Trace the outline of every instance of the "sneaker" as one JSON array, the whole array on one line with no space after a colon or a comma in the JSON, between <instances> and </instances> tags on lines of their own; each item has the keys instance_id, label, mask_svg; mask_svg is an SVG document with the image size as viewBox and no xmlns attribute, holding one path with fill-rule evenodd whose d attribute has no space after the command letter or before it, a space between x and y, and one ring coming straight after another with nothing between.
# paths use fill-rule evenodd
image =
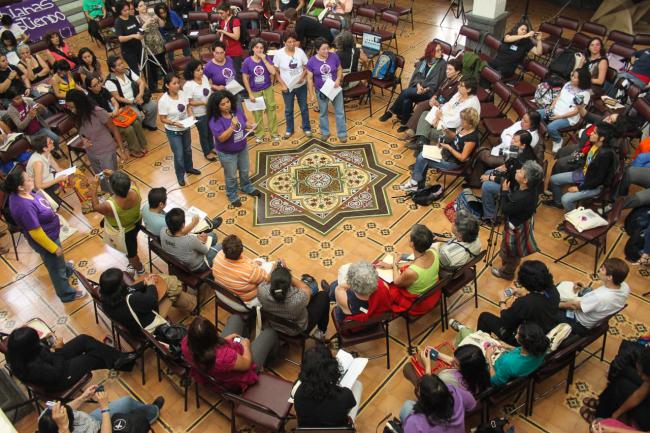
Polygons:
<instances>
[{"instance_id":1,"label":"sneaker","mask_svg":"<svg viewBox=\"0 0 650 433\"><path fill-rule=\"evenodd\" d=\"M330 136L328 135L321 135L320 139L322 140L320 141L326 141L324 142L328 141L328 140Z\"/></svg>"},{"instance_id":2,"label":"sneaker","mask_svg":"<svg viewBox=\"0 0 650 433\"><path fill-rule=\"evenodd\" d=\"M164 397L162 396L158 396L151 404L155 406L160 410L163 408L165 401Z\"/></svg>"},{"instance_id":3,"label":"sneaker","mask_svg":"<svg viewBox=\"0 0 650 433\"><path fill-rule=\"evenodd\" d=\"M61 301L65 303L71 302L85 298L88 294L88 293L82 290L78 290L80 291L76 291L74 297L67 301Z\"/></svg>"},{"instance_id":4,"label":"sneaker","mask_svg":"<svg viewBox=\"0 0 650 433\"><path fill-rule=\"evenodd\" d=\"M254 197L261 197L262 193L259 190L255 189L255 190L249 193L245 193L248 195Z\"/></svg>"},{"instance_id":5,"label":"sneaker","mask_svg":"<svg viewBox=\"0 0 650 433\"><path fill-rule=\"evenodd\" d=\"M466 327L463 324L457 320L452 318L453 319L449 319L448 324L449 328L450 328L456 331L456 332L460 332L462 328Z\"/></svg>"},{"instance_id":6,"label":"sneaker","mask_svg":"<svg viewBox=\"0 0 650 433\"><path fill-rule=\"evenodd\" d=\"M285 140L289 138L293 135L293 132L291 132L287 131L287 133L286 131L283 137L284 140L285 138Z\"/></svg>"},{"instance_id":7,"label":"sneaker","mask_svg":"<svg viewBox=\"0 0 650 433\"><path fill-rule=\"evenodd\" d=\"M561 204L557 203L553 200L551 199L547 199L549 200L543 200L542 203L543 205L560 209L563 209L563 207Z\"/></svg>"},{"instance_id":8,"label":"sneaker","mask_svg":"<svg viewBox=\"0 0 650 433\"><path fill-rule=\"evenodd\" d=\"M310 130L306 131L304 131L305 136L309 138L311 138L313 135L312 131Z\"/></svg>"},{"instance_id":9,"label":"sneaker","mask_svg":"<svg viewBox=\"0 0 650 433\"><path fill-rule=\"evenodd\" d=\"M219 216L216 217L211 220L211 221L213 229L215 229L219 227L223 222L223 218Z\"/></svg>"},{"instance_id":10,"label":"sneaker","mask_svg":"<svg viewBox=\"0 0 650 433\"><path fill-rule=\"evenodd\" d=\"M550 190L546 189L547 190L544 190L543 194L547 196L552 196L553 194Z\"/></svg>"},{"instance_id":11,"label":"sneaker","mask_svg":"<svg viewBox=\"0 0 650 433\"><path fill-rule=\"evenodd\" d=\"M405 191L413 191L417 190L417 182L410 178L404 183L399 185L399 189Z\"/></svg>"},{"instance_id":12,"label":"sneaker","mask_svg":"<svg viewBox=\"0 0 650 433\"><path fill-rule=\"evenodd\" d=\"M136 271L134 267L130 264L128 265L127 266L125 272L132 278L134 278Z\"/></svg>"},{"instance_id":13,"label":"sneaker","mask_svg":"<svg viewBox=\"0 0 650 433\"><path fill-rule=\"evenodd\" d=\"M348 140L347 137L339 137L339 139L338 139L340 143L347 143Z\"/></svg>"},{"instance_id":14,"label":"sneaker","mask_svg":"<svg viewBox=\"0 0 650 433\"><path fill-rule=\"evenodd\" d=\"M183 180L181 180L178 182L179 186L184 187L186 186L186 182Z\"/></svg>"},{"instance_id":15,"label":"sneaker","mask_svg":"<svg viewBox=\"0 0 650 433\"><path fill-rule=\"evenodd\" d=\"M389 120L392 116L394 114L389 111L386 111L379 119L380 122L385 122Z\"/></svg>"},{"instance_id":16,"label":"sneaker","mask_svg":"<svg viewBox=\"0 0 650 433\"><path fill-rule=\"evenodd\" d=\"M557 154L557 153L560 149L561 148L563 143L561 139L559 142L552 142L552 151L553 155Z\"/></svg>"},{"instance_id":17,"label":"sneaker","mask_svg":"<svg viewBox=\"0 0 650 433\"><path fill-rule=\"evenodd\" d=\"M404 125L401 125L397 130L398 133L401 133L407 131L409 129L408 126Z\"/></svg>"},{"instance_id":18,"label":"sneaker","mask_svg":"<svg viewBox=\"0 0 650 433\"><path fill-rule=\"evenodd\" d=\"M511 281L513 280L513 276L509 276L505 274L499 269L495 267L492 267L491 270L492 275L498 278L506 280Z\"/></svg>"},{"instance_id":19,"label":"sneaker","mask_svg":"<svg viewBox=\"0 0 650 433\"><path fill-rule=\"evenodd\" d=\"M272 137L272 141L277 143L280 142L281 139L279 135L273 135Z\"/></svg>"},{"instance_id":20,"label":"sneaker","mask_svg":"<svg viewBox=\"0 0 650 433\"><path fill-rule=\"evenodd\" d=\"M238 199L232 202L231 203L232 206L235 207L241 207L242 205L242 203L240 199Z\"/></svg>"}]
</instances>

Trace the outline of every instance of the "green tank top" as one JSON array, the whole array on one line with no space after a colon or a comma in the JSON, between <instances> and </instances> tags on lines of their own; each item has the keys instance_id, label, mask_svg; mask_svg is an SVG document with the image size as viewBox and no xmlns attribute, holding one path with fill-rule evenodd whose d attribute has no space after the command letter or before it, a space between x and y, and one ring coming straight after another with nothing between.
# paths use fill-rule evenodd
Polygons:
<instances>
[{"instance_id":1,"label":"green tank top","mask_svg":"<svg viewBox=\"0 0 650 433\"><path fill-rule=\"evenodd\" d=\"M114 204L116 212L125 231L126 232L133 230L137 222L141 221L141 198L137 186L133 185L130 189L135 191L138 195L136 203L130 209L122 209L112 195L108 200ZM113 215L109 216L105 216L106 221L113 227L117 228L118 224Z\"/></svg>"},{"instance_id":2,"label":"green tank top","mask_svg":"<svg viewBox=\"0 0 650 433\"><path fill-rule=\"evenodd\" d=\"M408 291L413 294L418 295L422 294L434 284L437 282L439 274L439 267L440 265L438 252L434 249L428 249L434 254L434 260L431 266L427 270L416 265L411 265L408 267L418 274L418 278L409 286Z\"/></svg>"}]
</instances>

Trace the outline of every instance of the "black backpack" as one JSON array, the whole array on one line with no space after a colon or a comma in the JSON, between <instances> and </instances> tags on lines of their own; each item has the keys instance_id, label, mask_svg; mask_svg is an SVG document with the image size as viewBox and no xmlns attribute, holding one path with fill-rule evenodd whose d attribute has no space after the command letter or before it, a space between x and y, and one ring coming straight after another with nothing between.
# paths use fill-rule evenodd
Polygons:
<instances>
[{"instance_id":1,"label":"black backpack","mask_svg":"<svg viewBox=\"0 0 650 433\"><path fill-rule=\"evenodd\" d=\"M576 61L575 50L567 49L554 59L551 62L549 66L549 75L554 74L560 77L565 81L569 80L572 72L575 68Z\"/></svg>"},{"instance_id":2,"label":"black backpack","mask_svg":"<svg viewBox=\"0 0 650 433\"><path fill-rule=\"evenodd\" d=\"M250 36L248 32L249 21L241 18L237 17L240 22L240 38L239 40L244 49L247 49L250 42ZM229 23L230 28L229 32L233 32L232 25L232 20L230 20Z\"/></svg>"},{"instance_id":3,"label":"black backpack","mask_svg":"<svg viewBox=\"0 0 650 433\"><path fill-rule=\"evenodd\" d=\"M439 184L435 184L431 186L419 189L412 193L411 198L416 205L423 206L427 206L431 205L434 201L438 200L442 196L444 192L444 188Z\"/></svg>"}]
</instances>

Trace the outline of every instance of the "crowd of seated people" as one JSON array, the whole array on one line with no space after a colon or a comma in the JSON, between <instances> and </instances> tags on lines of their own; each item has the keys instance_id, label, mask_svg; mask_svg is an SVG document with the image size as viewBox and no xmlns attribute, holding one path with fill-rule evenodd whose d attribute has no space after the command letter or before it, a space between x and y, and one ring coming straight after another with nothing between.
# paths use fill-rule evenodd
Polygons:
<instances>
[{"instance_id":1,"label":"crowd of seated people","mask_svg":"<svg viewBox=\"0 0 650 433\"><path fill-rule=\"evenodd\" d=\"M102 2L86 1L83 8L90 21L116 12L115 29L123 55L109 57L105 66L87 46L77 51L57 33L47 34L47 51L31 54L23 35L8 36L13 24L3 19L0 43L0 95L13 131L29 136L32 152L25 166L10 171L4 183L12 215L23 230L31 247L41 256L60 299L65 303L84 297L66 281L73 268L64 260L58 217L45 199L45 193L57 201L62 177L54 176L61 168L55 155L63 143L45 121L53 109L37 103L40 82L50 77L51 91L75 124L96 177L91 179L92 209L103 216L103 224L124 228L128 274L137 280L127 284L123 270L112 267L102 273L99 282L103 311L134 334L166 324L172 305L186 314L194 312L198 300L171 276L147 274L136 247L142 223L169 255L196 274L205 274L246 304L296 324L295 328L271 319L255 337L240 315L231 314L222 333L202 315L193 319L181 344L183 358L191 365L193 379L205 384L206 373L230 391L241 392L256 384L261 371L276 360L282 334L308 333L326 342L331 308L335 321L363 321L387 313L429 314L441 298L439 289L432 297L429 290L481 254L480 218L460 208L451 227L453 238L437 242L431 227L416 223L409 233L409 253L393 255L392 263L359 261L346 265L332 283L299 277L280 259L269 268L246 252L241 238L229 233L219 245L214 231L195 234L198 218L186 219L186 211L177 206L167 211L167 189L152 188L145 204L136 185L117 163L147 154L147 130L157 130L159 119L170 143L179 186L185 186L185 174L201 174L193 165L186 117L196 116L202 153L208 161L219 160L223 166L229 202L238 207L237 179L246 194L260 196L248 179L247 127L255 144L264 143L267 129L272 142L281 141L273 92L277 81L285 101L286 139L295 134L293 100L298 101L304 135L311 136L308 100L316 101L322 139L329 139L329 101L333 106L338 142L348 141L343 95L330 101L320 90L329 79L340 88L344 74L369 67L368 59L347 30L337 34L300 13L305 2L277 2L290 26L283 36L284 46L270 59L265 40L251 39L249 48L242 45L241 22L226 2L215 3L219 39L211 46L213 58L204 65L196 59L188 63L182 79L172 74L162 77L155 67L140 71L141 39L155 48L153 54L166 70L174 56L164 51L164 42L186 37L183 14L162 5L150 16L144 2L101 6ZM618 85L606 81L608 63L602 39L592 38L580 62L549 106L529 111L502 132L496 146L481 138L481 108L476 77L463 76L461 58L444 58L441 45L431 41L413 69L410 81L379 120L384 122L395 116L407 148L417 151L411 178L400 187L411 192L426 184L428 170L454 170L471 163L473 169L466 186L481 190L483 220L495 225L502 218L506 235L499 251L502 265L491 270L494 276L519 282L499 300L500 313L481 312L475 330L452 319L450 326L458 332L453 356L438 355L452 367L432 375L429 353L418 354L426 369L421 379L409 368L404 373L415 385L415 398L404 403L400 415L406 433L425 431L455 432L464 430L465 413L473 410L482 391L530 374L542 365L550 350L549 333L565 322L575 335L583 335L625 306L630 293L627 264L619 258L607 258L599 269L600 287L583 290L572 299L561 299L549 269L541 260L520 260L539 250L532 233L539 195L545 191L542 165L548 136L555 161L546 184L552 198L542 203L569 211L607 188L625 157L620 141L626 129L627 114L607 113L598 117L589 110L597 93ZM120 352L85 335L44 348L29 328L17 328L9 339L7 361L20 381L59 390L67 387L86 373L98 369L132 370L135 354ZM361 382L349 389L340 387L338 362L325 345L306 350L292 398L300 427L339 426L354 420L361 398ZM647 428L640 410L648 394L647 355L644 351L632 365L639 371L634 380L612 379L598 400L585 402L586 411L602 418L619 418L626 413L638 428ZM542 36L523 24L507 35L489 65L506 78L512 77L528 55L542 56ZM54 406L41 418L46 432L89 416L96 427L106 420L78 412L76 400L67 406ZM633 164L625 168L627 184L650 188L649 148L640 147ZM644 88L650 53L638 52L630 70L619 75ZM266 109L254 112L255 125L247 125L241 99L265 98ZM425 159L421 149L432 142L441 144L442 160ZM628 208L649 203L646 189L626 198ZM162 402L144 406L148 422L155 420ZM564 130L583 125L572 142L563 137ZM645 246L638 264L650 266L650 246ZM226 90L234 79L245 89L235 96ZM378 276L377 268L393 272L390 284ZM480 348L475 343L486 335L497 341ZM96 396L102 409L111 405L100 391ZM427 301L410 310L415 299L427 295ZM126 401L124 412L144 408ZM601 432L619 426L601 421ZM126 123L120 120L129 110L136 115ZM219 227L221 218L214 218L211 229ZM490 83L482 80L479 85L489 91ZM157 101L149 95L164 90ZM20 62L11 64L12 52Z\"/></svg>"}]
</instances>

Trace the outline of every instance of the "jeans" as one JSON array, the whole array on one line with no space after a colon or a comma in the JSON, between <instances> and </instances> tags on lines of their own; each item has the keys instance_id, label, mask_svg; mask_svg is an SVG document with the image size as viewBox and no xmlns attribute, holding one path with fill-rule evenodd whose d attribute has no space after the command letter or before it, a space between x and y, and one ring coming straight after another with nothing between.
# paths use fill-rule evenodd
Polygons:
<instances>
[{"instance_id":1,"label":"jeans","mask_svg":"<svg viewBox=\"0 0 650 433\"><path fill-rule=\"evenodd\" d=\"M444 136L444 131L441 129L436 129L425 119L430 110L428 110L422 113L417 123L416 132L415 136L420 136L431 140L438 141L440 137Z\"/></svg>"},{"instance_id":2,"label":"jeans","mask_svg":"<svg viewBox=\"0 0 650 433\"><path fill-rule=\"evenodd\" d=\"M46 127L40 127L42 128L30 137L34 139L38 137L48 137L52 139L56 148L58 149L60 145L61 139L59 136L50 129Z\"/></svg>"},{"instance_id":3,"label":"jeans","mask_svg":"<svg viewBox=\"0 0 650 433\"><path fill-rule=\"evenodd\" d=\"M451 161L444 160L438 161L434 161L424 158L421 152L417 157L413 170L412 177L413 181L420 182L426 180L426 175L428 168L434 168L442 170L453 170L458 168L459 164L455 162Z\"/></svg>"},{"instance_id":4,"label":"jeans","mask_svg":"<svg viewBox=\"0 0 650 433\"><path fill-rule=\"evenodd\" d=\"M117 159L117 155L115 151L114 152L98 155L92 154L88 154L88 159L89 159L92 171L97 174L101 173L104 169L108 169L113 171L117 171L119 167ZM104 176L100 183L102 191L111 193L111 190L109 180L107 176Z\"/></svg>"},{"instance_id":5,"label":"jeans","mask_svg":"<svg viewBox=\"0 0 650 433\"><path fill-rule=\"evenodd\" d=\"M347 131L344 107L343 92L341 92L333 99L332 104L334 109L336 125L337 135L339 139L347 139ZM319 125L322 136L330 136L328 116L328 105L329 99L319 91L318 93L319 119Z\"/></svg>"},{"instance_id":6,"label":"jeans","mask_svg":"<svg viewBox=\"0 0 650 433\"><path fill-rule=\"evenodd\" d=\"M279 338L277 332L271 328L264 328L259 335L257 335L255 339L251 341L251 348L252 360L259 372L262 369L270 352L279 344ZM244 337L244 332L245 324L240 315L233 314L228 319L221 334L222 338L234 333Z\"/></svg>"},{"instance_id":7,"label":"jeans","mask_svg":"<svg viewBox=\"0 0 650 433\"><path fill-rule=\"evenodd\" d=\"M402 423L403 424L408 416L413 412L413 409L416 403L415 401L411 400L406 400L403 404L400 410L399 418Z\"/></svg>"},{"instance_id":8,"label":"jeans","mask_svg":"<svg viewBox=\"0 0 650 433\"><path fill-rule=\"evenodd\" d=\"M481 186L481 198L483 210L483 218L488 219L494 219L495 217L497 204L496 203L498 197L499 197L501 189L501 185L495 182L491 181L484 181ZM490 174L493 170L488 170L485 174Z\"/></svg>"},{"instance_id":9,"label":"jeans","mask_svg":"<svg viewBox=\"0 0 650 433\"><path fill-rule=\"evenodd\" d=\"M237 191L237 171L239 171L239 186L243 192L251 194L255 189L250 180L249 173L250 164L247 145L243 150L237 153L228 153L217 151L218 156L224 170L224 174L226 187L226 193L229 201L232 202L238 200Z\"/></svg>"},{"instance_id":10,"label":"jeans","mask_svg":"<svg viewBox=\"0 0 650 433\"><path fill-rule=\"evenodd\" d=\"M183 181L186 172L193 168L192 158L191 135L189 128L183 131L172 131L166 128L166 132L168 139L174 158L174 168L177 179L179 183Z\"/></svg>"},{"instance_id":11,"label":"jeans","mask_svg":"<svg viewBox=\"0 0 650 433\"><path fill-rule=\"evenodd\" d=\"M408 121L412 112L414 104L423 101L427 100L431 97L431 93L427 92L423 94L418 94L416 87L409 87L400 93L396 100L390 108L390 111L398 117L402 124L406 124Z\"/></svg>"},{"instance_id":12,"label":"jeans","mask_svg":"<svg viewBox=\"0 0 650 433\"><path fill-rule=\"evenodd\" d=\"M576 208L575 202L598 195L602 191L602 186L598 186L596 189L584 190L576 192L570 192L562 193L562 185L575 185L572 172L566 172L564 173L559 173L551 176L549 184L549 188L553 195L553 200L557 203L561 203L566 211L570 211Z\"/></svg>"},{"instance_id":13,"label":"jeans","mask_svg":"<svg viewBox=\"0 0 650 433\"><path fill-rule=\"evenodd\" d=\"M276 136L278 127L277 112L277 106L273 89L273 86L269 86L268 88L257 92L253 92L253 96L256 98L263 97L266 106L266 110L258 110L253 112L253 116L257 125L255 129L255 135L259 137L263 136L264 131L263 122L263 114L266 113L267 121L269 132L272 136Z\"/></svg>"},{"instance_id":14,"label":"jeans","mask_svg":"<svg viewBox=\"0 0 650 433\"><path fill-rule=\"evenodd\" d=\"M307 84L297 88L292 91L282 92L282 96L284 101L286 124L286 133L294 133L294 117L293 113L294 105L294 95L296 100L297 99L302 121L302 128L304 132L310 131L311 129L309 121L309 113L307 101Z\"/></svg>"},{"instance_id":15,"label":"jeans","mask_svg":"<svg viewBox=\"0 0 650 433\"><path fill-rule=\"evenodd\" d=\"M207 114L203 116L196 117L197 122L196 125L199 135L200 143L202 151L205 156L214 151L214 143L212 134L208 124L209 120Z\"/></svg>"},{"instance_id":16,"label":"jeans","mask_svg":"<svg viewBox=\"0 0 650 433\"><path fill-rule=\"evenodd\" d=\"M571 125L568 119L557 119L547 123L547 130L549 136L553 142L553 153L557 152L561 146L562 138L559 130L570 127ZM545 109L539 109L538 112L543 120L545 118Z\"/></svg>"},{"instance_id":17,"label":"jeans","mask_svg":"<svg viewBox=\"0 0 650 433\"><path fill-rule=\"evenodd\" d=\"M35 242L28 238L29 245L40 255L47 270L57 295L62 302L69 302L73 300L77 291L69 285L68 279L73 273L72 267L67 264L64 255L58 256L54 253L49 252ZM53 241L61 248L60 239Z\"/></svg>"},{"instance_id":18,"label":"jeans","mask_svg":"<svg viewBox=\"0 0 650 433\"><path fill-rule=\"evenodd\" d=\"M154 423L159 418L159 408L152 404L144 404L130 397L122 397L109 403L109 409L112 414L118 413L127 414L137 410L142 410L146 412L146 417L150 424ZM100 408L88 413L91 417L100 422L102 421L102 416Z\"/></svg>"},{"instance_id":19,"label":"jeans","mask_svg":"<svg viewBox=\"0 0 650 433\"><path fill-rule=\"evenodd\" d=\"M650 204L650 168L640 167L628 167L627 172L629 185L637 185L642 187L645 189L640 190L633 194L625 198L624 204L624 208L644 206Z\"/></svg>"},{"instance_id":20,"label":"jeans","mask_svg":"<svg viewBox=\"0 0 650 433\"><path fill-rule=\"evenodd\" d=\"M491 333L497 336L502 341L515 347L518 347L519 345L515 338L515 332L520 324L518 323L510 329L506 328L501 317L489 312L481 312L478 318L477 327L478 330L489 334Z\"/></svg>"}]
</instances>

